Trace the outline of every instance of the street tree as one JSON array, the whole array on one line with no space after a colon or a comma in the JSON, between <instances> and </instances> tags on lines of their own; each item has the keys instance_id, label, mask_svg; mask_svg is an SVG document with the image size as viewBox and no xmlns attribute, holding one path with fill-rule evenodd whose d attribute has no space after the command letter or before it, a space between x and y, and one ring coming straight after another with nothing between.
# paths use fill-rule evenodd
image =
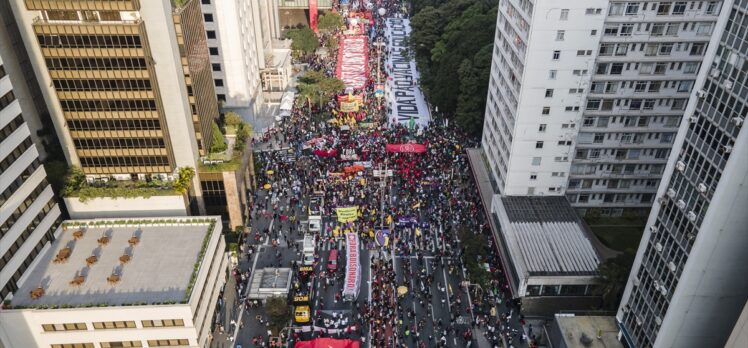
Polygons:
<instances>
[{"instance_id":1,"label":"street tree","mask_svg":"<svg viewBox=\"0 0 748 348\"><path fill-rule=\"evenodd\" d=\"M634 255L629 252L625 252L615 257L606 260L598 266L598 279L599 285L596 289L595 293L603 298L601 308L614 310L613 309L617 308L622 296L634 259Z\"/></svg>"},{"instance_id":2,"label":"street tree","mask_svg":"<svg viewBox=\"0 0 748 348\"><path fill-rule=\"evenodd\" d=\"M285 299L281 297L272 297L267 300L265 306L266 312L268 316L269 326L274 335L278 335L281 329L283 329L289 322L291 318L291 311L290 307Z\"/></svg>"},{"instance_id":3,"label":"street tree","mask_svg":"<svg viewBox=\"0 0 748 348\"><path fill-rule=\"evenodd\" d=\"M318 23L317 23L319 31L329 32L334 31L334 29L342 27L344 23L342 16L338 13L332 12L328 12L318 17Z\"/></svg>"},{"instance_id":4,"label":"street tree","mask_svg":"<svg viewBox=\"0 0 748 348\"><path fill-rule=\"evenodd\" d=\"M225 113L224 118L224 122L226 125L233 126L237 126L242 123L242 119L241 118L236 112L230 111Z\"/></svg>"},{"instance_id":5,"label":"street tree","mask_svg":"<svg viewBox=\"0 0 748 348\"><path fill-rule=\"evenodd\" d=\"M319 39L315 33L308 27L304 27L299 29L288 29L286 36L292 40L291 48L295 51L302 55L307 55L313 53L316 49L320 47Z\"/></svg>"}]
</instances>

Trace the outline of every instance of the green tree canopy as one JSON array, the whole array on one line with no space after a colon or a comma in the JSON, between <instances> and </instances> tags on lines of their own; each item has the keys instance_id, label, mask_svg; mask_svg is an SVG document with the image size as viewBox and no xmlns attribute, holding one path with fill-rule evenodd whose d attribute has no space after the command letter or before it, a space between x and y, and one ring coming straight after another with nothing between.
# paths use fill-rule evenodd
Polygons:
<instances>
[{"instance_id":1,"label":"green tree canopy","mask_svg":"<svg viewBox=\"0 0 748 348\"><path fill-rule=\"evenodd\" d=\"M291 311L286 299L279 297L272 297L267 300L265 306L266 312L268 316L268 320L270 325L270 328L274 335L278 335L280 330L287 325L291 318Z\"/></svg>"},{"instance_id":2,"label":"green tree canopy","mask_svg":"<svg viewBox=\"0 0 748 348\"><path fill-rule=\"evenodd\" d=\"M613 309L617 308L621 299L634 259L634 253L625 252L617 256L606 260L598 266L598 280L600 284L596 289L596 294L602 296L602 309Z\"/></svg>"},{"instance_id":3,"label":"green tree canopy","mask_svg":"<svg viewBox=\"0 0 748 348\"><path fill-rule=\"evenodd\" d=\"M334 29L342 27L344 23L342 16L338 13L331 12L327 12L318 17L318 30L327 32L335 30Z\"/></svg>"},{"instance_id":4,"label":"green tree canopy","mask_svg":"<svg viewBox=\"0 0 748 348\"><path fill-rule=\"evenodd\" d=\"M408 41L411 51L415 53L415 59L421 76L420 83L425 95L448 116L454 117L459 125L474 135L480 134L483 122L491 57L498 0L416 0L413 5L417 12L411 19L412 33Z\"/></svg>"},{"instance_id":5,"label":"green tree canopy","mask_svg":"<svg viewBox=\"0 0 748 348\"><path fill-rule=\"evenodd\" d=\"M230 111L225 113L224 118L224 123L227 125L233 126L237 126L242 123L242 120L240 116L236 113L232 111Z\"/></svg>"},{"instance_id":6,"label":"green tree canopy","mask_svg":"<svg viewBox=\"0 0 748 348\"><path fill-rule=\"evenodd\" d=\"M289 29L287 32L287 37L291 39L292 43L291 48L295 51L305 54L313 53L316 49L320 47L319 39L315 33L308 27L304 27L299 29Z\"/></svg>"},{"instance_id":7,"label":"green tree canopy","mask_svg":"<svg viewBox=\"0 0 748 348\"><path fill-rule=\"evenodd\" d=\"M210 151L212 153L217 153L225 151L227 149L227 145L225 141L224 136L215 120L212 124L212 141Z\"/></svg>"},{"instance_id":8,"label":"green tree canopy","mask_svg":"<svg viewBox=\"0 0 748 348\"><path fill-rule=\"evenodd\" d=\"M327 77L322 71L308 70L299 80L297 88L299 94L307 98L315 103L321 103L337 94L340 94L345 88L344 82L334 77Z\"/></svg>"}]
</instances>

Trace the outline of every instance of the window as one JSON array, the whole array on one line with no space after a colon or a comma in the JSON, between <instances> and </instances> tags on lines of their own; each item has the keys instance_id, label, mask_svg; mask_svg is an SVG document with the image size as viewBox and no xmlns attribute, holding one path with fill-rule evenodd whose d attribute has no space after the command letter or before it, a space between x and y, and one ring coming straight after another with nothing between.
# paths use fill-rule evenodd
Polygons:
<instances>
[{"instance_id":1,"label":"window","mask_svg":"<svg viewBox=\"0 0 748 348\"><path fill-rule=\"evenodd\" d=\"M143 320L142 323L143 328L160 327L184 326L184 321L181 319L167 319L163 320Z\"/></svg>"},{"instance_id":2,"label":"window","mask_svg":"<svg viewBox=\"0 0 748 348\"><path fill-rule=\"evenodd\" d=\"M530 180L536 180L537 178L537 174L533 173L534 174L530 174Z\"/></svg>"},{"instance_id":3,"label":"window","mask_svg":"<svg viewBox=\"0 0 748 348\"><path fill-rule=\"evenodd\" d=\"M207 13L205 14L204 15L204 21L207 22L213 22L213 15L208 13Z\"/></svg>"},{"instance_id":4,"label":"window","mask_svg":"<svg viewBox=\"0 0 748 348\"><path fill-rule=\"evenodd\" d=\"M50 348L94 348L94 343L66 343L64 344L51 344Z\"/></svg>"},{"instance_id":5,"label":"window","mask_svg":"<svg viewBox=\"0 0 748 348\"><path fill-rule=\"evenodd\" d=\"M588 99L587 102L586 106L586 110L598 110L600 106L601 100L599 99Z\"/></svg>"},{"instance_id":6,"label":"window","mask_svg":"<svg viewBox=\"0 0 748 348\"><path fill-rule=\"evenodd\" d=\"M137 347L142 347L142 345L141 341L118 341L114 342L101 342L101 348L116 348Z\"/></svg>"},{"instance_id":7,"label":"window","mask_svg":"<svg viewBox=\"0 0 748 348\"><path fill-rule=\"evenodd\" d=\"M210 55L219 55L219 52L217 47L209 47L209 51Z\"/></svg>"},{"instance_id":8,"label":"window","mask_svg":"<svg viewBox=\"0 0 748 348\"><path fill-rule=\"evenodd\" d=\"M87 327L85 323L65 323L61 324L42 324L43 331L47 332L64 331L87 330Z\"/></svg>"},{"instance_id":9,"label":"window","mask_svg":"<svg viewBox=\"0 0 748 348\"><path fill-rule=\"evenodd\" d=\"M202 0L201 3L207 5L209 5L211 3L210 0Z\"/></svg>"},{"instance_id":10,"label":"window","mask_svg":"<svg viewBox=\"0 0 748 348\"><path fill-rule=\"evenodd\" d=\"M536 141L536 143L535 148L538 149L542 149L544 145L544 142L542 141Z\"/></svg>"},{"instance_id":11,"label":"window","mask_svg":"<svg viewBox=\"0 0 748 348\"><path fill-rule=\"evenodd\" d=\"M550 111L550 107L543 107L541 114L544 115L549 115Z\"/></svg>"},{"instance_id":12,"label":"window","mask_svg":"<svg viewBox=\"0 0 748 348\"><path fill-rule=\"evenodd\" d=\"M698 62L686 62L684 66L684 74L694 74L697 72L699 64Z\"/></svg>"},{"instance_id":13,"label":"window","mask_svg":"<svg viewBox=\"0 0 748 348\"><path fill-rule=\"evenodd\" d=\"M628 3L626 4L625 15L634 15L638 14L639 8L639 3Z\"/></svg>"},{"instance_id":14,"label":"window","mask_svg":"<svg viewBox=\"0 0 748 348\"><path fill-rule=\"evenodd\" d=\"M599 119L598 117L597 127L600 128L606 128L608 125L609 121L609 117L600 117Z\"/></svg>"},{"instance_id":15,"label":"window","mask_svg":"<svg viewBox=\"0 0 748 348\"><path fill-rule=\"evenodd\" d=\"M206 34L208 39L216 39L216 32L213 30L209 30L205 32L207 33Z\"/></svg>"},{"instance_id":16,"label":"window","mask_svg":"<svg viewBox=\"0 0 748 348\"><path fill-rule=\"evenodd\" d=\"M622 25L620 31L620 36L631 36L633 31L633 28L634 24L628 23Z\"/></svg>"},{"instance_id":17,"label":"window","mask_svg":"<svg viewBox=\"0 0 748 348\"><path fill-rule=\"evenodd\" d=\"M535 191L535 187L528 187L527 194L528 195L534 195Z\"/></svg>"},{"instance_id":18,"label":"window","mask_svg":"<svg viewBox=\"0 0 748 348\"><path fill-rule=\"evenodd\" d=\"M224 94L217 94L217 100L220 102L225 102L226 100L226 95Z\"/></svg>"},{"instance_id":19,"label":"window","mask_svg":"<svg viewBox=\"0 0 748 348\"><path fill-rule=\"evenodd\" d=\"M553 60L559 60L560 58L560 51L558 50L554 50L553 53Z\"/></svg>"},{"instance_id":20,"label":"window","mask_svg":"<svg viewBox=\"0 0 748 348\"><path fill-rule=\"evenodd\" d=\"M591 36L596 36L597 34L597 30L591 30L590 35Z\"/></svg>"},{"instance_id":21,"label":"window","mask_svg":"<svg viewBox=\"0 0 748 348\"><path fill-rule=\"evenodd\" d=\"M537 166L541 165L541 163L542 157L533 157L532 160L532 164L533 166Z\"/></svg>"},{"instance_id":22,"label":"window","mask_svg":"<svg viewBox=\"0 0 748 348\"><path fill-rule=\"evenodd\" d=\"M711 34L712 30L712 24L710 23L699 23L696 31L698 36L707 36Z\"/></svg>"},{"instance_id":23,"label":"window","mask_svg":"<svg viewBox=\"0 0 748 348\"><path fill-rule=\"evenodd\" d=\"M111 321L107 322L93 322L94 329L116 329L131 328L135 328L136 326L134 321Z\"/></svg>"},{"instance_id":24,"label":"window","mask_svg":"<svg viewBox=\"0 0 748 348\"><path fill-rule=\"evenodd\" d=\"M609 9L609 13L608 14L612 16L618 16L623 14L624 8L624 4L622 3L610 3Z\"/></svg>"},{"instance_id":25,"label":"window","mask_svg":"<svg viewBox=\"0 0 748 348\"><path fill-rule=\"evenodd\" d=\"M670 2L662 2L664 3L660 3L657 9L657 15L668 15L670 12L671 7L672 3Z\"/></svg>"},{"instance_id":26,"label":"window","mask_svg":"<svg viewBox=\"0 0 748 348\"><path fill-rule=\"evenodd\" d=\"M689 54L692 56L699 55L703 55L706 47L706 43L693 43L690 50Z\"/></svg>"},{"instance_id":27,"label":"window","mask_svg":"<svg viewBox=\"0 0 748 348\"><path fill-rule=\"evenodd\" d=\"M189 345L189 343L187 339L169 339L165 340L149 340L147 341L149 346L151 347L170 346L185 346Z\"/></svg>"},{"instance_id":28,"label":"window","mask_svg":"<svg viewBox=\"0 0 748 348\"><path fill-rule=\"evenodd\" d=\"M624 63L612 63L611 66L610 74L613 75L619 75L622 73L623 69Z\"/></svg>"},{"instance_id":29,"label":"window","mask_svg":"<svg viewBox=\"0 0 748 348\"><path fill-rule=\"evenodd\" d=\"M562 9L560 15L560 20L568 20L569 10L570 9Z\"/></svg>"},{"instance_id":30,"label":"window","mask_svg":"<svg viewBox=\"0 0 748 348\"><path fill-rule=\"evenodd\" d=\"M223 87L224 85L224 83L222 79L214 79L215 86L218 87Z\"/></svg>"},{"instance_id":31,"label":"window","mask_svg":"<svg viewBox=\"0 0 748 348\"><path fill-rule=\"evenodd\" d=\"M604 133L596 133L594 134L593 143L603 143L605 135Z\"/></svg>"},{"instance_id":32,"label":"window","mask_svg":"<svg viewBox=\"0 0 748 348\"><path fill-rule=\"evenodd\" d=\"M549 79L556 79L557 74L557 70L549 70Z\"/></svg>"},{"instance_id":33,"label":"window","mask_svg":"<svg viewBox=\"0 0 748 348\"><path fill-rule=\"evenodd\" d=\"M609 63L598 63L596 67L596 69L595 74L606 74L608 69Z\"/></svg>"},{"instance_id":34,"label":"window","mask_svg":"<svg viewBox=\"0 0 748 348\"><path fill-rule=\"evenodd\" d=\"M690 92L692 87L694 83L694 81L690 80L688 81L680 81L677 90L679 92Z\"/></svg>"},{"instance_id":35,"label":"window","mask_svg":"<svg viewBox=\"0 0 748 348\"><path fill-rule=\"evenodd\" d=\"M667 56L671 54L673 48L673 44L671 43L663 43L659 45L658 55L663 55Z\"/></svg>"},{"instance_id":36,"label":"window","mask_svg":"<svg viewBox=\"0 0 748 348\"><path fill-rule=\"evenodd\" d=\"M686 9L687 2L676 2L673 8L672 16L673 15L683 15Z\"/></svg>"},{"instance_id":37,"label":"window","mask_svg":"<svg viewBox=\"0 0 748 348\"><path fill-rule=\"evenodd\" d=\"M708 3L705 11L706 14L716 14L718 11L718 2L714 1L712 1Z\"/></svg>"},{"instance_id":38,"label":"window","mask_svg":"<svg viewBox=\"0 0 748 348\"><path fill-rule=\"evenodd\" d=\"M563 41L565 38L565 30L558 30L556 34L556 41Z\"/></svg>"},{"instance_id":39,"label":"window","mask_svg":"<svg viewBox=\"0 0 748 348\"><path fill-rule=\"evenodd\" d=\"M221 65L218 63L213 63L212 66L212 71L221 71Z\"/></svg>"},{"instance_id":40,"label":"window","mask_svg":"<svg viewBox=\"0 0 748 348\"><path fill-rule=\"evenodd\" d=\"M551 89L546 89L545 92L545 97L548 98L553 97L553 91L555 90Z\"/></svg>"},{"instance_id":41,"label":"window","mask_svg":"<svg viewBox=\"0 0 748 348\"><path fill-rule=\"evenodd\" d=\"M538 130L540 132L545 132L547 128L547 124L540 124Z\"/></svg>"},{"instance_id":42,"label":"window","mask_svg":"<svg viewBox=\"0 0 748 348\"><path fill-rule=\"evenodd\" d=\"M595 119L594 117L585 117L583 120L583 126L589 127L593 126Z\"/></svg>"}]
</instances>

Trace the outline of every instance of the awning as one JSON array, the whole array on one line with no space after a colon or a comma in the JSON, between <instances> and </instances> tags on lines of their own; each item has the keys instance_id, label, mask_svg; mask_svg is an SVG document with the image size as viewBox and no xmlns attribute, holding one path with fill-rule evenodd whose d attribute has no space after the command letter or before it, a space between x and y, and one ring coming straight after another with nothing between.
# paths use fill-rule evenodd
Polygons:
<instances>
[{"instance_id":1,"label":"awning","mask_svg":"<svg viewBox=\"0 0 748 348\"><path fill-rule=\"evenodd\" d=\"M287 111L290 116L290 112L293 108L296 93L294 92L286 92L283 96L281 100L280 107L281 115L283 115L285 110L286 111Z\"/></svg>"}]
</instances>

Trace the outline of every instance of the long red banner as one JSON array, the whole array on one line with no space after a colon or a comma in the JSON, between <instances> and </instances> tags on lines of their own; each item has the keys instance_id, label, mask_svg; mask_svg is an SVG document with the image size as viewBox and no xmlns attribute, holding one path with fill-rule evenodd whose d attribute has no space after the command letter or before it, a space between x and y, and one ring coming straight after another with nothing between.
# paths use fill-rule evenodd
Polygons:
<instances>
[{"instance_id":1,"label":"long red banner","mask_svg":"<svg viewBox=\"0 0 748 348\"><path fill-rule=\"evenodd\" d=\"M295 343L294 348L360 348L360 342L358 341L347 339L320 338L319 338L308 341L299 341Z\"/></svg>"},{"instance_id":2,"label":"long red banner","mask_svg":"<svg viewBox=\"0 0 748 348\"><path fill-rule=\"evenodd\" d=\"M426 146L421 144L414 144L409 143L405 144L386 144L386 151L389 152L412 153L423 153L427 151Z\"/></svg>"},{"instance_id":3,"label":"long red banner","mask_svg":"<svg viewBox=\"0 0 748 348\"><path fill-rule=\"evenodd\" d=\"M361 89L365 87L368 79L368 40L366 36L341 36L341 41L339 47L338 58L338 62L336 70L336 74L339 79L343 81L346 87L352 87L355 89Z\"/></svg>"}]
</instances>

